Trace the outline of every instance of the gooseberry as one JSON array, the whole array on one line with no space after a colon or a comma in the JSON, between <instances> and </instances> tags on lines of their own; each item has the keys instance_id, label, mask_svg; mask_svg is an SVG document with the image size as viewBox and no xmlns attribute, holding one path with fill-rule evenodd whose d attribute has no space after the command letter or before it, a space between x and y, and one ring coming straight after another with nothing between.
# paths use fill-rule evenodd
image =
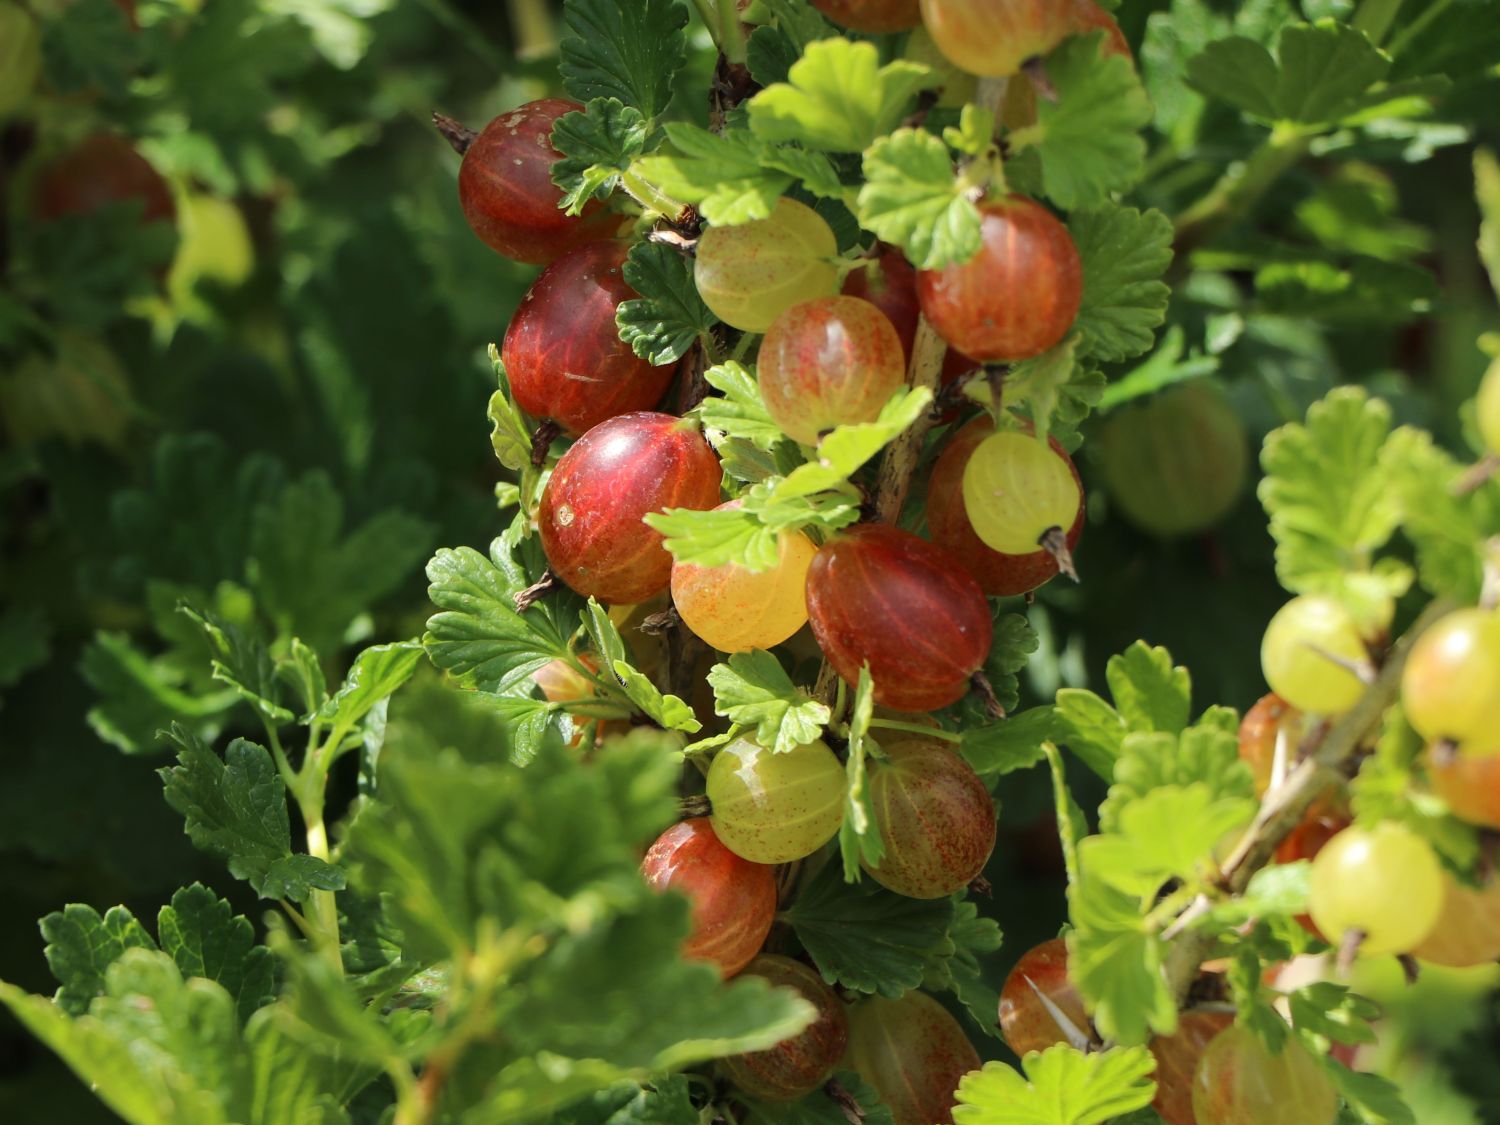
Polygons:
<instances>
[{"instance_id":1,"label":"gooseberry","mask_svg":"<svg viewBox=\"0 0 1500 1125\"><path fill-rule=\"evenodd\" d=\"M93 133L41 168L33 187L33 202L36 215L43 220L57 220L68 216L89 214L111 204L139 201L142 208L142 223L172 221L176 214L176 206L167 183L145 158L126 140L111 133Z\"/></svg>"},{"instance_id":2,"label":"gooseberry","mask_svg":"<svg viewBox=\"0 0 1500 1125\"><path fill-rule=\"evenodd\" d=\"M999 1021L1006 1042L1017 1056L1023 1056L1032 1051L1041 1051L1057 1043L1074 1042L1078 1033L1088 1038L1091 1025L1080 996L1068 977L1068 959L1065 939L1055 938L1034 947L1021 956L1006 978L1000 994ZM1059 1023L1054 1008L1071 1024L1071 1029Z\"/></svg>"},{"instance_id":3,"label":"gooseberry","mask_svg":"<svg viewBox=\"0 0 1500 1125\"><path fill-rule=\"evenodd\" d=\"M762 953L747 966L741 976L758 976L777 986L793 989L817 1008L817 1019L802 1031L768 1049L721 1059L719 1066L728 1079L749 1096L770 1101L791 1101L807 1095L827 1081L845 1051L849 1035L849 1023L844 1004L817 972L802 963L783 956Z\"/></svg>"},{"instance_id":4,"label":"gooseberry","mask_svg":"<svg viewBox=\"0 0 1500 1125\"><path fill-rule=\"evenodd\" d=\"M939 1003L920 991L909 991L895 1001L875 994L857 1003L850 1012L847 1063L875 1088L882 1105L890 1111L893 1125L951 1125L956 1088L964 1075L980 1066L980 1057L956 1020Z\"/></svg>"},{"instance_id":5,"label":"gooseberry","mask_svg":"<svg viewBox=\"0 0 1500 1125\"><path fill-rule=\"evenodd\" d=\"M767 218L730 226L712 226L700 236L695 255L694 276L700 295L714 315L731 326L749 332L763 333L782 312L801 301L832 295L838 291L837 243L831 227L815 211L800 202L781 196Z\"/></svg>"},{"instance_id":6,"label":"gooseberry","mask_svg":"<svg viewBox=\"0 0 1500 1125\"><path fill-rule=\"evenodd\" d=\"M963 69L979 76L1006 77L1016 74L1029 59L1046 54L1073 30L1073 6L1070 0L920 0L924 25L944 54Z\"/></svg>"},{"instance_id":7,"label":"gooseberry","mask_svg":"<svg viewBox=\"0 0 1500 1125\"><path fill-rule=\"evenodd\" d=\"M1263 637L1261 651L1262 670L1269 688L1292 706L1313 714L1338 715L1354 706L1363 693L1365 684L1350 665L1362 665L1368 661L1368 652L1350 613L1334 599L1321 595L1303 595L1292 599L1274 615Z\"/></svg>"},{"instance_id":8,"label":"gooseberry","mask_svg":"<svg viewBox=\"0 0 1500 1125\"><path fill-rule=\"evenodd\" d=\"M1064 530L1076 522L1082 502L1081 486L1071 463L1031 433L1015 430L995 431L978 443L970 454L962 476L963 508L976 535L991 549L1009 555L1025 555L1044 548L1056 556L1059 566L1071 572L1071 559L1066 555Z\"/></svg>"},{"instance_id":9,"label":"gooseberry","mask_svg":"<svg viewBox=\"0 0 1500 1125\"><path fill-rule=\"evenodd\" d=\"M805 743L778 754L745 735L727 744L715 754L707 776L706 793L712 808L711 820L719 840L742 858L765 864L787 863L808 856L836 835L842 822L846 783L844 767L822 740Z\"/></svg>"},{"instance_id":10,"label":"gooseberry","mask_svg":"<svg viewBox=\"0 0 1500 1125\"><path fill-rule=\"evenodd\" d=\"M1446 615L1419 637L1411 649L1403 672L1401 697L1407 720L1425 739L1489 745L1500 735L1500 613L1483 608L1465 608Z\"/></svg>"},{"instance_id":11,"label":"gooseberry","mask_svg":"<svg viewBox=\"0 0 1500 1125\"><path fill-rule=\"evenodd\" d=\"M1354 826L1344 830L1327 843L1312 862L1309 884L1309 907L1312 921L1331 942L1342 942L1352 930L1361 933L1360 952L1371 956L1408 952L1422 942L1434 928L1442 906L1442 869L1429 843L1398 822L1383 821L1370 828Z\"/></svg>"}]
</instances>

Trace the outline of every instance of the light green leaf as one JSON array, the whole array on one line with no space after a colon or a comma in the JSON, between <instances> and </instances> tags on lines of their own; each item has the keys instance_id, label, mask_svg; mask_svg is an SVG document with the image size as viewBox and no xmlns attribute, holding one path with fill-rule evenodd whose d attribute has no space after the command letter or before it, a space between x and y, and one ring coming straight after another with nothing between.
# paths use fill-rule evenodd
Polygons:
<instances>
[{"instance_id":1,"label":"light green leaf","mask_svg":"<svg viewBox=\"0 0 1500 1125\"><path fill-rule=\"evenodd\" d=\"M773 655L762 650L732 654L726 663L714 665L707 675L715 695L715 712L742 726L755 726L755 740L775 753L785 753L821 737L831 715L828 706L812 699L804 689L796 686Z\"/></svg>"},{"instance_id":2,"label":"light green leaf","mask_svg":"<svg viewBox=\"0 0 1500 1125\"><path fill-rule=\"evenodd\" d=\"M564 157L553 164L551 174L553 182L565 192L560 205L571 215L579 214L590 199L607 197L615 188L632 161L643 152L648 132L648 122L639 110L612 97L593 99L583 110L565 114L555 122L551 135L552 146Z\"/></svg>"},{"instance_id":3,"label":"light green leaf","mask_svg":"<svg viewBox=\"0 0 1500 1125\"><path fill-rule=\"evenodd\" d=\"M1080 337L1071 334L1067 339L1042 354L1014 365L1005 379L1003 395L1006 406L1025 407L1034 424L1035 432L1039 440L1046 440L1050 432L1053 415L1057 409L1063 388L1070 382L1076 366L1076 352Z\"/></svg>"},{"instance_id":4,"label":"light green leaf","mask_svg":"<svg viewBox=\"0 0 1500 1125\"><path fill-rule=\"evenodd\" d=\"M1063 210L1102 206L1111 193L1131 188L1143 174L1146 146L1139 131L1152 120L1152 106L1130 60L1113 54L1100 56L1105 36L1098 34L1071 37L1046 58L1046 73L1058 96L1037 99L1037 124L1012 134L1011 143L1017 150L1034 145L1040 154L1043 190Z\"/></svg>"},{"instance_id":5,"label":"light green leaf","mask_svg":"<svg viewBox=\"0 0 1500 1125\"><path fill-rule=\"evenodd\" d=\"M1029 1054L1022 1062L1025 1077L1005 1063L991 1062L964 1077L957 1091L958 1104L953 1111L954 1125L1096 1125L1148 1105L1155 1096L1156 1084L1151 1078L1157 1061L1145 1047L1118 1047L1103 1052L1086 1054L1066 1044L1058 1044L1042 1052Z\"/></svg>"},{"instance_id":6,"label":"light green leaf","mask_svg":"<svg viewBox=\"0 0 1500 1125\"><path fill-rule=\"evenodd\" d=\"M694 342L707 333L717 321L700 297L694 284L690 265L683 255L669 246L647 240L633 246L623 268L624 279L640 294L639 298L621 302L616 311L616 322L621 340L631 345L635 354L657 365L673 363L685 355Z\"/></svg>"},{"instance_id":7,"label":"light green leaf","mask_svg":"<svg viewBox=\"0 0 1500 1125\"><path fill-rule=\"evenodd\" d=\"M1135 896L1151 896L1169 879L1178 879L1189 885L1202 885L1215 871L1215 850L1229 834L1247 826L1258 805L1252 798L1216 797L1208 785L1197 783L1186 786L1165 786L1129 802L1117 814L1115 831L1086 838L1078 850L1086 879L1099 880Z\"/></svg>"},{"instance_id":8,"label":"light green leaf","mask_svg":"<svg viewBox=\"0 0 1500 1125\"><path fill-rule=\"evenodd\" d=\"M1149 351L1155 330L1165 318L1170 290L1161 279L1172 259L1173 224L1158 210L1144 211L1110 204L1071 215L1068 225L1082 260L1084 284L1079 314L1073 330L1079 335L1078 357L1115 362Z\"/></svg>"},{"instance_id":9,"label":"light green leaf","mask_svg":"<svg viewBox=\"0 0 1500 1125\"><path fill-rule=\"evenodd\" d=\"M1368 500L1373 505L1379 503L1382 514L1393 510L1399 517L1402 532L1416 546L1419 580L1428 593L1451 597L1463 604L1476 602L1482 587L1483 563L1480 545L1488 536L1500 530L1500 492L1491 481L1466 496L1457 495L1454 486L1465 469L1424 430L1404 426L1390 434L1379 453L1379 470L1367 475L1386 485L1386 493ZM1300 524L1295 530L1309 536L1317 530L1310 523L1306 533ZM1387 572L1377 565L1370 577L1374 579ZM1302 471L1298 475L1305 489L1308 484ZM1312 519L1311 509L1302 518ZM1309 492L1309 506L1314 498Z\"/></svg>"},{"instance_id":10,"label":"light green leaf","mask_svg":"<svg viewBox=\"0 0 1500 1125\"><path fill-rule=\"evenodd\" d=\"M1057 717L1064 726L1058 738L1092 770L1107 781L1113 780L1115 763L1121 752L1123 740L1129 729L1123 717L1103 699L1086 689L1064 688L1058 691L1056 698Z\"/></svg>"},{"instance_id":11,"label":"light green leaf","mask_svg":"<svg viewBox=\"0 0 1500 1125\"><path fill-rule=\"evenodd\" d=\"M379 703L389 697L411 678L424 654L421 642L412 641L372 646L363 650L356 658L338 691L319 709L317 717L330 726L352 728Z\"/></svg>"},{"instance_id":12,"label":"light green leaf","mask_svg":"<svg viewBox=\"0 0 1500 1125\"><path fill-rule=\"evenodd\" d=\"M767 413L756 379L752 372L738 362L730 361L708 368L704 374L705 381L722 395L708 397L693 411L706 428L748 441L760 449L769 451L788 439Z\"/></svg>"},{"instance_id":13,"label":"light green leaf","mask_svg":"<svg viewBox=\"0 0 1500 1125\"><path fill-rule=\"evenodd\" d=\"M1102 1035L1130 1045L1146 1043L1151 1033L1170 1034L1176 1031L1178 1013L1162 969L1164 942L1146 930L1137 900L1085 875L1069 884L1068 895L1073 929L1067 936L1070 978L1083 996L1095 1026Z\"/></svg>"},{"instance_id":14,"label":"light green leaf","mask_svg":"<svg viewBox=\"0 0 1500 1125\"><path fill-rule=\"evenodd\" d=\"M873 712L873 682L867 665L862 665L850 714L847 747L845 804L838 839L845 881L851 883L859 881L861 862L877 867L885 852L885 840L875 825L868 784L867 756L870 752L870 723Z\"/></svg>"},{"instance_id":15,"label":"light green leaf","mask_svg":"<svg viewBox=\"0 0 1500 1125\"><path fill-rule=\"evenodd\" d=\"M604 663L614 674L614 678L629 701L642 713L664 728L692 733L700 729L701 724L694 714L692 708L677 696L661 692L652 681L631 664L622 638L606 610L592 597L588 601L583 620Z\"/></svg>"},{"instance_id":16,"label":"light green leaf","mask_svg":"<svg viewBox=\"0 0 1500 1125\"><path fill-rule=\"evenodd\" d=\"M861 224L885 241L900 247L914 267L932 269L969 260L980 247L980 217L977 209L954 176L949 150L940 139L920 129L902 128L876 141L865 153L863 163L865 182L857 196L857 216Z\"/></svg>"},{"instance_id":17,"label":"light green leaf","mask_svg":"<svg viewBox=\"0 0 1500 1125\"><path fill-rule=\"evenodd\" d=\"M1180 732L1187 726L1191 693L1190 677L1186 669L1174 665L1166 648L1149 646L1143 641L1137 641L1123 652L1110 658L1106 666L1106 678L1117 708L1130 730Z\"/></svg>"},{"instance_id":18,"label":"light green leaf","mask_svg":"<svg viewBox=\"0 0 1500 1125\"><path fill-rule=\"evenodd\" d=\"M746 130L727 130L719 135L683 121L666 125L666 132L676 154L656 154L637 159L633 172L676 200L697 205L702 215L714 225L729 226L767 217L777 201L792 183L792 176L767 165L763 159L764 146Z\"/></svg>"},{"instance_id":19,"label":"light green leaf","mask_svg":"<svg viewBox=\"0 0 1500 1125\"><path fill-rule=\"evenodd\" d=\"M1066 721L1060 716L1058 709L1050 706L1036 706L1001 720L978 726L964 726L959 750L964 758L987 783L1016 770L1030 768L1044 758L1043 743L1065 740Z\"/></svg>"},{"instance_id":20,"label":"light green leaf","mask_svg":"<svg viewBox=\"0 0 1500 1125\"><path fill-rule=\"evenodd\" d=\"M936 80L932 70L918 63L898 59L881 67L875 44L832 37L807 43L800 60L790 67L787 83L776 83L757 94L748 104L749 121L757 136L774 143L795 142L816 150L858 153L899 124L916 93Z\"/></svg>"}]
</instances>

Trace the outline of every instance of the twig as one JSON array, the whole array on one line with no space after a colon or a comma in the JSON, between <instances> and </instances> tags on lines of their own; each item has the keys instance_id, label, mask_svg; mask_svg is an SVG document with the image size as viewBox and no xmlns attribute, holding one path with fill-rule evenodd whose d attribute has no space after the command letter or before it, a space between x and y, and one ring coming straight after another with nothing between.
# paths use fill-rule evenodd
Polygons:
<instances>
[{"instance_id":1,"label":"twig","mask_svg":"<svg viewBox=\"0 0 1500 1125\"><path fill-rule=\"evenodd\" d=\"M905 503L927 434L934 423L929 411L919 418L892 442L885 452L877 479L875 502L875 516L878 521L895 524ZM909 367L909 382L915 388L924 387L936 389L948 346L924 316L919 319Z\"/></svg>"},{"instance_id":2,"label":"twig","mask_svg":"<svg viewBox=\"0 0 1500 1125\"><path fill-rule=\"evenodd\" d=\"M1386 709L1397 696L1407 655L1415 639L1451 608L1445 600L1433 602L1391 650L1378 677L1348 713L1330 727L1319 745L1290 771L1284 781L1266 794L1256 818L1222 867L1218 884L1230 895L1242 894L1253 876L1272 859L1277 848L1302 820L1317 797L1340 778L1380 722ZM1163 968L1174 999L1180 1008L1214 942L1213 933L1192 928L1213 905L1208 896L1199 896L1162 935L1175 940Z\"/></svg>"},{"instance_id":3,"label":"twig","mask_svg":"<svg viewBox=\"0 0 1500 1125\"><path fill-rule=\"evenodd\" d=\"M435 111L432 116L433 124L458 155L463 156L479 135L476 131L470 129L455 119Z\"/></svg>"}]
</instances>

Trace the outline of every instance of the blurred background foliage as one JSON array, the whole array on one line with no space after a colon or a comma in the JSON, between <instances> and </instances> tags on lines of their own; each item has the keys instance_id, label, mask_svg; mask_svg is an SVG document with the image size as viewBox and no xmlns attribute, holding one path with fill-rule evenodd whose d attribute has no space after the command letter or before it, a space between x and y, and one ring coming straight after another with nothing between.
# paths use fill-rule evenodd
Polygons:
<instances>
[{"instance_id":1,"label":"blurred background foliage","mask_svg":"<svg viewBox=\"0 0 1500 1125\"><path fill-rule=\"evenodd\" d=\"M234 696L208 677L206 652L173 611L183 597L283 641L298 634L325 652L418 634L428 609L421 567L437 545L484 544L499 529L484 404L494 384L483 346L497 340L534 270L500 259L470 234L457 205L455 158L429 126L435 108L475 124L555 88L556 12L539 0L27 0L41 37L37 86L13 106L0 99L0 412L0 902L0 975L33 991L51 991L35 920L65 903L125 904L147 919L179 884L202 879L254 919L260 907L188 842L154 772L165 761L153 731L175 719L209 736L250 727ZM1165 373L1190 365L1224 384L1251 445L1341 382L1362 381L1389 399L1397 416L1462 446L1460 412L1487 362L1472 342L1500 321L1474 251L1473 144L1500 139L1500 40L1492 5L1413 4L1397 69L1454 76L1440 118L1330 139L1278 185L1250 225L1178 271L1171 330L1149 362ZM1138 637L1167 647L1194 675L1196 702L1248 706L1261 692L1257 642L1280 600L1262 513L1247 482L1229 515L1209 533L1164 540L1134 527L1114 510L1089 440L1080 466L1090 490L1090 522L1078 556L1082 586L1047 586L1031 616L1044 641L1027 674L1032 695L1102 682L1103 661ZM1210 107L1182 87L1173 54L1237 12L1241 24L1279 5L1126 0L1118 13L1159 107L1155 155L1138 200L1175 213L1250 144L1237 113ZM1397 1013L1385 1051L1413 1088L1420 1121L1500 1120L1493 1065L1500 1015L1477 983L1434 971L1417 991L1371 981ZM989 871L1007 941L991 968L997 975L1063 918L1063 883L1046 777L1028 770L1002 785L1003 839ZM126 136L171 185L177 222L143 226L136 203L44 223L35 213L49 162L99 131ZM110 1120L46 1050L0 1021L0 1120ZM1313 302L1305 262L1354 256L1399 274L1403 284L1339 290ZM414 690L392 710L392 737L420 737L444 694ZM712 59L702 35L677 100L677 113L703 118ZM1304 15L1348 14L1341 0L1307 0ZM1277 257L1303 271L1278 288Z\"/></svg>"}]
</instances>

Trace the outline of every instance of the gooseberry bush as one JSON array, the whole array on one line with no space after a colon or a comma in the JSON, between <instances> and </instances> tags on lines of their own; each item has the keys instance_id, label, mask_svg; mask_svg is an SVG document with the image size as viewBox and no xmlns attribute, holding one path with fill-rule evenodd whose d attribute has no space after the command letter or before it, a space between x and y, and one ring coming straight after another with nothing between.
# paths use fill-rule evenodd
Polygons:
<instances>
[{"instance_id":1,"label":"gooseberry bush","mask_svg":"<svg viewBox=\"0 0 1500 1125\"><path fill-rule=\"evenodd\" d=\"M463 218L482 245L540 272L491 346L490 446L502 469L489 545L439 548L427 564L429 608L420 636L346 652L367 595L315 636L263 635L232 590L184 591L172 629L189 634L222 705L173 715L163 793L191 838L268 908L261 930L201 883L180 890L149 926L124 906L70 905L42 921L55 997L0 983L0 1002L128 1122L1017 1125L1416 1122L1401 1087L1364 1057L1383 1010L1358 988L1365 966L1480 966L1500 956L1500 891L1487 850L1500 810L1500 354L1438 439L1360 384L1282 410L1261 447L1259 489L1283 603L1265 613L1259 701L1244 712L1199 697L1167 649L1139 639L1106 661L1103 692L1033 676L1057 606L1115 578L1086 527L1098 514L1178 549L1241 505L1254 458L1223 359L1235 346L1276 347L1291 321L1340 329L1368 317L1414 321L1439 301L1435 280L1400 247L1379 167L1459 145L1500 55L1500 4L1110 4L1081 0L565 0L557 88L473 126L439 113ZM101 136L36 175L35 215L48 224L126 200L148 226L181 218L150 164L120 139ZM1007 930L1024 932L1037 904L985 877L997 852L1018 846L999 794L1035 778L1066 885L1066 925L996 968ZM1474 148L1479 258L1500 296L1500 163ZM390 521L339 556L348 575L421 536ZM238 480L270 514L317 501L250 468ZM311 565L256 540L250 584ZM1271 204L1292 206L1297 223L1267 236L1257 221ZM226 740L231 706L260 726Z\"/></svg>"}]
</instances>

